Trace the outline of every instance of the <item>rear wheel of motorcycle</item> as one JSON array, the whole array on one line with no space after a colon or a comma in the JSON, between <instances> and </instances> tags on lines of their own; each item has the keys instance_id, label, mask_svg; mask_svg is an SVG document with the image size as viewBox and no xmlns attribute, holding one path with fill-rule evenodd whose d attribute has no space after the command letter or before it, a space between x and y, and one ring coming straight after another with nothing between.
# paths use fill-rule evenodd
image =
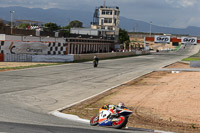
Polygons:
<instances>
[{"instance_id":1,"label":"rear wheel of motorcycle","mask_svg":"<svg viewBox=\"0 0 200 133\"><path fill-rule=\"evenodd\" d=\"M124 116L120 116L119 118L118 116L119 121L116 121L112 123L113 128L118 129L122 129L120 128L125 127L128 121L128 118Z\"/></svg>"},{"instance_id":2,"label":"rear wheel of motorcycle","mask_svg":"<svg viewBox=\"0 0 200 133\"><path fill-rule=\"evenodd\" d=\"M93 126L99 125L98 124L98 122L99 118L97 114L96 116L92 117L90 121L90 125Z\"/></svg>"}]
</instances>

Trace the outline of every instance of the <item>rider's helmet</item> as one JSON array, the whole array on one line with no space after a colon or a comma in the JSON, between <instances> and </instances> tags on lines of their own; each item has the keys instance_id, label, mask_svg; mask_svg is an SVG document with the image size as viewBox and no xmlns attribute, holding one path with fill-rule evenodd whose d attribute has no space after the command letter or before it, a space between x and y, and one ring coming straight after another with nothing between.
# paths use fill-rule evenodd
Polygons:
<instances>
[{"instance_id":1,"label":"rider's helmet","mask_svg":"<svg viewBox=\"0 0 200 133\"><path fill-rule=\"evenodd\" d=\"M125 106L125 104L121 102L118 104L119 109L120 108L124 108Z\"/></svg>"}]
</instances>

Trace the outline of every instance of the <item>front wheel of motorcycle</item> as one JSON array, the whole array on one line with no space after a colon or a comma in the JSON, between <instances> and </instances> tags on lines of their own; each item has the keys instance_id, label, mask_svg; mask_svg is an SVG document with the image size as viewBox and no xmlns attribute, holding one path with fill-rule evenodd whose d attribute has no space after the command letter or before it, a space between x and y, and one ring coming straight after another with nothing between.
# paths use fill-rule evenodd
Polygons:
<instances>
[{"instance_id":1,"label":"front wheel of motorcycle","mask_svg":"<svg viewBox=\"0 0 200 133\"><path fill-rule=\"evenodd\" d=\"M99 125L98 124L99 116L97 114L96 116L92 117L90 121L90 125L93 126Z\"/></svg>"},{"instance_id":2,"label":"front wheel of motorcycle","mask_svg":"<svg viewBox=\"0 0 200 133\"><path fill-rule=\"evenodd\" d=\"M128 118L124 116L122 116L118 117L119 120L118 121L114 121L112 124L113 128L117 129L121 129L121 128L125 127L128 121Z\"/></svg>"}]
</instances>

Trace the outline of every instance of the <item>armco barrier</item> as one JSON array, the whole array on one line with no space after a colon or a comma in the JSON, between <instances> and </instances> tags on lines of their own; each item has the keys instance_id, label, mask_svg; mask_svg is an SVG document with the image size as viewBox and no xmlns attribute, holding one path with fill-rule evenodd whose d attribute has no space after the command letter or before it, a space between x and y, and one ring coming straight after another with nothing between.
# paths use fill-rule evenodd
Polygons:
<instances>
[{"instance_id":1,"label":"armco barrier","mask_svg":"<svg viewBox=\"0 0 200 133\"><path fill-rule=\"evenodd\" d=\"M72 55L38 55L22 54L5 54L4 57L4 61L7 62L70 62L74 61L74 56Z\"/></svg>"},{"instance_id":2,"label":"armco barrier","mask_svg":"<svg viewBox=\"0 0 200 133\"><path fill-rule=\"evenodd\" d=\"M4 57L4 61L7 62L32 62L32 55L24 54L5 54Z\"/></svg>"},{"instance_id":3,"label":"armco barrier","mask_svg":"<svg viewBox=\"0 0 200 133\"><path fill-rule=\"evenodd\" d=\"M74 56L72 55L32 55L32 61L35 62L70 62L74 61Z\"/></svg>"},{"instance_id":4,"label":"armco barrier","mask_svg":"<svg viewBox=\"0 0 200 133\"><path fill-rule=\"evenodd\" d=\"M101 59L117 57L129 56L136 55L148 54L150 52L148 51L133 51L131 52L123 52L105 53L100 53L86 54L68 55L40 55L22 54L0 54L0 61L11 62L70 62L74 61L89 60L94 59L92 58L96 55L99 58Z\"/></svg>"},{"instance_id":5,"label":"armco barrier","mask_svg":"<svg viewBox=\"0 0 200 133\"><path fill-rule=\"evenodd\" d=\"M136 55L149 54L149 51L133 51L131 52L122 52L106 53L101 53L85 54L80 54L74 55L74 60L77 61L85 60L89 60L93 59L94 56L96 56L101 59L109 58L118 57L129 56Z\"/></svg>"},{"instance_id":6,"label":"armco barrier","mask_svg":"<svg viewBox=\"0 0 200 133\"><path fill-rule=\"evenodd\" d=\"M200 67L200 61L190 61L190 67Z\"/></svg>"}]
</instances>

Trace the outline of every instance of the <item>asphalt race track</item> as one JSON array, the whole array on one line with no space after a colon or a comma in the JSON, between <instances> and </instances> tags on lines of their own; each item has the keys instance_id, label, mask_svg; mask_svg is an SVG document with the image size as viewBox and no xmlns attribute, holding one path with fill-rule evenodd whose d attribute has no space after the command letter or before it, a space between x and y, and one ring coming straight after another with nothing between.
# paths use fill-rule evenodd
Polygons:
<instances>
[{"instance_id":1,"label":"asphalt race track","mask_svg":"<svg viewBox=\"0 0 200 133\"><path fill-rule=\"evenodd\" d=\"M158 53L149 55L109 60L100 60L98 68L93 68L92 62L76 63L57 66L34 68L21 70L2 72L0 74L0 132L13 133L58 133L66 132L71 133L88 133L92 132L99 133L103 131L110 132L131 132L144 133L152 130L148 130L131 128L126 130L116 130L109 128L92 127L88 124L63 119L50 115L49 112L56 110L74 103L101 92L107 89L131 80L169 64L173 63L197 52L199 49L198 45L188 46L184 49L182 49L175 53Z\"/></svg>"}]
</instances>

